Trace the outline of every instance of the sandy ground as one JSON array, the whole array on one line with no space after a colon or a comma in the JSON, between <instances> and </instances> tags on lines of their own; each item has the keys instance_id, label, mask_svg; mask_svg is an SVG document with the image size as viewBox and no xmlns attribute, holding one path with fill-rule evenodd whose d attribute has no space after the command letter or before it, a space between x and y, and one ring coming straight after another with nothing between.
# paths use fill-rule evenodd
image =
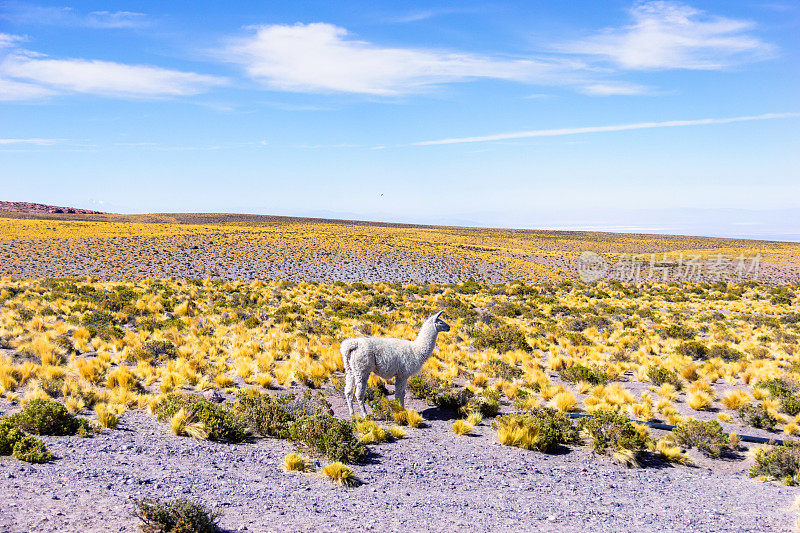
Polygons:
<instances>
[{"instance_id":1,"label":"sandy ground","mask_svg":"<svg viewBox=\"0 0 800 533\"><path fill-rule=\"evenodd\" d=\"M144 412L126 412L119 428L88 439L76 437L42 437L58 459L47 465L31 465L0 456L0 531L136 531L138 520L132 516L134 497L190 498L222 511L221 527L226 531L325 531L476 530L600 531L790 531L796 515L790 508L797 490L748 478L749 462L744 453L740 460L712 461L691 451L696 467L670 466L655 461L648 469L625 469L583 447L565 448L561 454L549 455L501 446L487 421L475 429L475 436L456 436L440 413L413 399L409 404L428 418L427 427L407 430L407 437L397 442L371 446L369 459L353 468L365 484L351 489L338 488L320 474L296 474L283 471L279 465L294 446L284 441L265 439L238 445L203 442L172 435L169 429ZM347 412L340 398L331 397L337 416ZM0 409L7 412L11 407L4 403Z\"/></svg>"}]
</instances>

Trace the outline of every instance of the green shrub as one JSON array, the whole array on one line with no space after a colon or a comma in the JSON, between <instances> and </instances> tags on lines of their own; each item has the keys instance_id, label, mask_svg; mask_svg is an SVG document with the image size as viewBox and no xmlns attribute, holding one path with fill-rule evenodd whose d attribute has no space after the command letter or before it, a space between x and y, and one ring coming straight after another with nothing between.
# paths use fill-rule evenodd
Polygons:
<instances>
[{"instance_id":1,"label":"green shrub","mask_svg":"<svg viewBox=\"0 0 800 533\"><path fill-rule=\"evenodd\" d=\"M294 397L290 395L283 395L275 397L265 393L260 392L255 389L247 389L238 391L237 401L234 408L242 423L256 433L263 436L288 439L290 426L296 417L289 404Z\"/></svg>"},{"instance_id":2,"label":"green shrub","mask_svg":"<svg viewBox=\"0 0 800 533\"><path fill-rule=\"evenodd\" d=\"M800 445L796 442L788 441L780 445L774 446L770 448L763 448L756 451L754 458L754 462L750 469L749 475L752 477L761 476L765 478L783 481L787 485L793 486L800 484Z\"/></svg>"},{"instance_id":3,"label":"green shrub","mask_svg":"<svg viewBox=\"0 0 800 533\"><path fill-rule=\"evenodd\" d=\"M761 404L750 404L741 406L738 410L738 414L744 423L753 427L770 431L774 429L778 422L776 418L768 412L768 410Z\"/></svg>"},{"instance_id":4,"label":"green shrub","mask_svg":"<svg viewBox=\"0 0 800 533\"><path fill-rule=\"evenodd\" d=\"M316 450L334 461L356 462L366 454L366 448L355 436L353 425L349 420L341 420L331 415L330 404L318 393L312 395L311 391L305 391L301 397L297 397L293 394L272 397L268 394L251 389L239 393L238 400L234 407L238 420L260 435L292 440Z\"/></svg>"},{"instance_id":5,"label":"green shrub","mask_svg":"<svg viewBox=\"0 0 800 533\"><path fill-rule=\"evenodd\" d=\"M0 456L12 455L14 444L26 434L17 427L9 417L0 417Z\"/></svg>"},{"instance_id":6,"label":"green shrub","mask_svg":"<svg viewBox=\"0 0 800 533\"><path fill-rule=\"evenodd\" d=\"M495 328L489 328L481 330L475 335L474 347L480 350L492 348L501 353L513 350L531 351L532 349L526 339L524 332L519 328L513 325L508 324Z\"/></svg>"},{"instance_id":7,"label":"green shrub","mask_svg":"<svg viewBox=\"0 0 800 533\"><path fill-rule=\"evenodd\" d=\"M327 414L303 415L291 424L289 432L290 439L294 441L312 448L323 454L330 460L348 463L357 462L366 455L367 449L356 437L353 425L349 420L342 420Z\"/></svg>"},{"instance_id":8,"label":"green shrub","mask_svg":"<svg viewBox=\"0 0 800 533\"><path fill-rule=\"evenodd\" d=\"M445 391L433 398L432 403L441 409L452 411L461 411L469 402L474 397L474 393L468 388L454 388Z\"/></svg>"},{"instance_id":9,"label":"green shrub","mask_svg":"<svg viewBox=\"0 0 800 533\"><path fill-rule=\"evenodd\" d=\"M510 318L514 318L524 314L527 309L523 306L518 303L512 302L502 302L494 307L492 310L498 316Z\"/></svg>"},{"instance_id":10,"label":"green shrub","mask_svg":"<svg viewBox=\"0 0 800 533\"><path fill-rule=\"evenodd\" d=\"M725 344L719 345L714 345L709 348L707 356L708 359L718 357L727 362L739 361L743 357L743 353Z\"/></svg>"},{"instance_id":11,"label":"green shrub","mask_svg":"<svg viewBox=\"0 0 800 533\"><path fill-rule=\"evenodd\" d=\"M470 325L475 324L478 318L478 313L470 304L456 297L446 297L441 300L440 305L445 311L445 315L454 319L462 319L465 323Z\"/></svg>"},{"instance_id":12,"label":"green shrub","mask_svg":"<svg viewBox=\"0 0 800 533\"><path fill-rule=\"evenodd\" d=\"M659 386L665 383L672 384L676 389L680 389L683 386L680 378L676 372L659 366L653 366L648 368L646 372L649 380L655 385Z\"/></svg>"},{"instance_id":13,"label":"green shrub","mask_svg":"<svg viewBox=\"0 0 800 533\"><path fill-rule=\"evenodd\" d=\"M625 416L614 411L598 410L592 417L580 419L578 426L591 440L595 451L602 454L616 451L627 450L635 452L645 448L649 439L648 432L635 425Z\"/></svg>"},{"instance_id":14,"label":"green shrub","mask_svg":"<svg viewBox=\"0 0 800 533\"><path fill-rule=\"evenodd\" d=\"M779 378L775 378L773 379L761 380L754 386L767 390L774 398L780 398L794 394L797 390L797 386L795 384Z\"/></svg>"},{"instance_id":15,"label":"green shrub","mask_svg":"<svg viewBox=\"0 0 800 533\"><path fill-rule=\"evenodd\" d=\"M797 395L792 395L781 398L781 410L785 413L791 416L795 416L800 414L800 397Z\"/></svg>"},{"instance_id":16,"label":"green shrub","mask_svg":"<svg viewBox=\"0 0 800 533\"><path fill-rule=\"evenodd\" d=\"M477 410L483 417L495 417L499 411L499 407L500 392L496 390L485 390L481 395L476 409L471 410Z\"/></svg>"},{"instance_id":17,"label":"green shrub","mask_svg":"<svg viewBox=\"0 0 800 533\"><path fill-rule=\"evenodd\" d=\"M770 392L771 396L780 400L781 410L791 416L795 416L800 413L800 396L797 395L798 387L798 383L783 379L776 378L772 379L759 381L756 385L756 387L764 389Z\"/></svg>"},{"instance_id":18,"label":"green shrub","mask_svg":"<svg viewBox=\"0 0 800 533\"><path fill-rule=\"evenodd\" d=\"M156 365L177 357L177 348L169 341L165 340L159 341L155 340L147 342L133 352L133 356L137 359L151 362Z\"/></svg>"},{"instance_id":19,"label":"green shrub","mask_svg":"<svg viewBox=\"0 0 800 533\"><path fill-rule=\"evenodd\" d=\"M236 415L225 406L219 405L198 395L186 395L174 393L169 395L159 403L156 409L157 418L161 422L166 422L182 409L193 414L203 426L210 440L235 443L243 442L247 437L244 425Z\"/></svg>"},{"instance_id":20,"label":"green shrub","mask_svg":"<svg viewBox=\"0 0 800 533\"><path fill-rule=\"evenodd\" d=\"M52 456L42 441L35 438L18 428L11 417L0 417L0 456L8 455L12 455L18 459L33 463L42 463L51 460Z\"/></svg>"},{"instance_id":21,"label":"green shrub","mask_svg":"<svg viewBox=\"0 0 800 533\"><path fill-rule=\"evenodd\" d=\"M583 317L569 319L564 324L564 328L569 331L581 332L591 327L594 327L601 330L609 327L612 323L606 317L595 315L588 315Z\"/></svg>"},{"instance_id":22,"label":"green shrub","mask_svg":"<svg viewBox=\"0 0 800 533\"><path fill-rule=\"evenodd\" d=\"M706 359L708 354L708 348L703 343L693 340L680 343L676 348L677 353L697 359Z\"/></svg>"},{"instance_id":23,"label":"green shrub","mask_svg":"<svg viewBox=\"0 0 800 533\"><path fill-rule=\"evenodd\" d=\"M594 343L588 338L580 332L568 332L563 336L568 342L576 346L588 346Z\"/></svg>"},{"instance_id":24,"label":"green shrub","mask_svg":"<svg viewBox=\"0 0 800 533\"><path fill-rule=\"evenodd\" d=\"M673 437L678 444L690 448L695 447L708 457L719 458L724 453L732 449L729 437L724 434L722 426L716 421L711 421L705 422L694 420L688 420L675 427L672 431Z\"/></svg>"},{"instance_id":25,"label":"green shrub","mask_svg":"<svg viewBox=\"0 0 800 533\"><path fill-rule=\"evenodd\" d=\"M419 399L427 401L431 401L443 387L443 384L425 372L422 372L410 378L407 382L408 389Z\"/></svg>"},{"instance_id":26,"label":"green shrub","mask_svg":"<svg viewBox=\"0 0 800 533\"><path fill-rule=\"evenodd\" d=\"M674 338L684 340L689 340L695 338L695 331L687 326L680 324L673 324L661 329L657 332L663 337L668 338Z\"/></svg>"},{"instance_id":27,"label":"green shrub","mask_svg":"<svg viewBox=\"0 0 800 533\"><path fill-rule=\"evenodd\" d=\"M559 444L567 444L577 442L577 431L567 416L563 413L551 408L532 409L522 414L514 414L498 417L491 426L497 431L499 442L504 445L518 447L529 450L536 450L546 453L551 453L557 450Z\"/></svg>"},{"instance_id":28,"label":"green shrub","mask_svg":"<svg viewBox=\"0 0 800 533\"><path fill-rule=\"evenodd\" d=\"M576 364L560 371L560 375L563 380L574 383L585 381L594 385L604 383L608 381L608 377L603 371L589 368L580 364Z\"/></svg>"},{"instance_id":29,"label":"green shrub","mask_svg":"<svg viewBox=\"0 0 800 533\"><path fill-rule=\"evenodd\" d=\"M40 435L74 435L79 427L79 420L69 413L64 405L56 401L47 399L35 399L28 402L23 408L21 412L10 417L13 423L22 430L29 433Z\"/></svg>"},{"instance_id":30,"label":"green shrub","mask_svg":"<svg viewBox=\"0 0 800 533\"><path fill-rule=\"evenodd\" d=\"M261 325L261 321L256 317L251 316L247 318L242 322L242 323L245 328L252 329L259 327Z\"/></svg>"},{"instance_id":31,"label":"green shrub","mask_svg":"<svg viewBox=\"0 0 800 533\"><path fill-rule=\"evenodd\" d=\"M408 387L417 397L426 401L430 404L444 410L455 411L460 411L467 407L470 401L475 396L472 391L466 388L454 388L452 384L440 381L425 373L421 373L408 380Z\"/></svg>"},{"instance_id":32,"label":"green shrub","mask_svg":"<svg viewBox=\"0 0 800 533\"><path fill-rule=\"evenodd\" d=\"M370 417L375 420L380 420L389 421L394 420L395 414L405 411L396 399L390 399L384 395L376 395L371 398L368 397L367 402L371 409Z\"/></svg>"},{"instance_id":33,"label":"green shrub","mask_svg":"<svg viewBox=\"0 0 800 533\"><path fill-rule=\"evenodd\" d=\"M500 359L494 358L487 361L486 372L491 376L498 377L505 380L511 381L523 375L523 370Z\"/></svg>"},{"instance_id":34,"label":"green shrub","mask_svg":"<svg viewBox=\"0 0 800 533\"><path fill-rule=\"evenodd\" d=\"M135 500L136 509L133 514L143 521L142 529L148 533L214 533L217 529L217 525L220 515L204 506L185 499L178 499L168 502L164 502L154 499Z\"/></svg>"},{"instance_id":35,"label":"green shrub","mask_svg":"<svg viewBox=\"0 0 800 533\"><path fill-rule=\"evenodd\" d=\"M37 439L30 435L26 434L14 443L12 454L17 459L31 463L41 464L52 460L52 455L47 449L45 445L41 440Z\"/></svg>"}]
</instances>

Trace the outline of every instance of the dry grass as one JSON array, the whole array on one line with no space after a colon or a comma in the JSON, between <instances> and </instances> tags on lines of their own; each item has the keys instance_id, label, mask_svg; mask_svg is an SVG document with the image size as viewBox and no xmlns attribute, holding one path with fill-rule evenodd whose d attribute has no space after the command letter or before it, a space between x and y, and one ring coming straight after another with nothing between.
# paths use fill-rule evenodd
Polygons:
<instances>
[{"instance_id":1,"label":"dry grass","mask_svg":"<svg viewBox=\"0 0 800 533\"><path fill-rule=\"evenodd\" d=\"M340 462L333 462L323 467L322 472L329 478L337 484L347 487L351 487L359 485L361 483L353 471L346 465Z\"/></svg>"},{"instance_id":2,"label":"dry grass","mask_svg":"<svg viewBox=\"0 0 800 533\"><path fill-rule=\"evenodd\" d=\"M463 436L464 435L468 435L472 432L473 428L472 424L465 420L456 420L452 425L452 429L455 434Z\"/></svg>"}]
</instances>

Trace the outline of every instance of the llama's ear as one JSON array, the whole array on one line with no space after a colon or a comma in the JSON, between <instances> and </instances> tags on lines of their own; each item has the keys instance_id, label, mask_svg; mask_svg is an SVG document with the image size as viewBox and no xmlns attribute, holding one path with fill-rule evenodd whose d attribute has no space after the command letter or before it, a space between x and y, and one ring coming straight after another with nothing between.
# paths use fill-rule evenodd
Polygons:
<instances>
[{"instance_id":1,"label":"llama's ear","mask_svg":"<svg viewBox=\"0 0 800 533\"><path fill-rule=\"evenodd\" d=\"M433 317L434 319L438 319L443 313L445 311L439 311L433 315Z\"/></svg>"}]
</instances>

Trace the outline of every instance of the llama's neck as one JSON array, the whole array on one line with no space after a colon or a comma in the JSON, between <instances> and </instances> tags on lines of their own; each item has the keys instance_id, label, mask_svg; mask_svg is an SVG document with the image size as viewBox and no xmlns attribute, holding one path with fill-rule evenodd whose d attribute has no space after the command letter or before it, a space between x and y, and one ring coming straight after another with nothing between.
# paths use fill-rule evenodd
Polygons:
<instances>
[{"instance_id":1,"label":"llama's neck","mask_svg":"<svg viewBox=\"0 0 800 533\"><path fill-rule=\"evenodd\" d=\"M421 367L427 360L435 347L438 333L433 322L426 321L421 327L417 336L413 342L414 352L417 358L418 367Z\"/></svg>"}]
</instances>

